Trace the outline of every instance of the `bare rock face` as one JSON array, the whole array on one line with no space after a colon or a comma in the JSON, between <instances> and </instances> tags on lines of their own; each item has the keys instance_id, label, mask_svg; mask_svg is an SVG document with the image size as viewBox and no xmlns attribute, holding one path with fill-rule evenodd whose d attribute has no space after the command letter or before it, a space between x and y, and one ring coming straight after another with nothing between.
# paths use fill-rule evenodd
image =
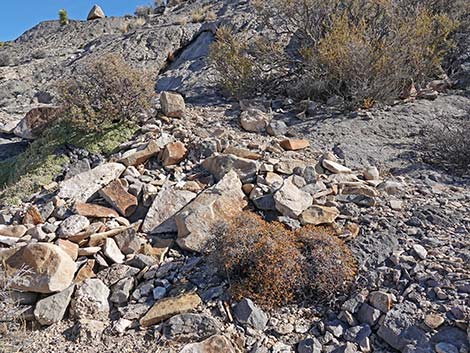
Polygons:
<instances>
[{"instance_id":1,"label":"bare rock face","mask_svg":"<svg viewBox=\"0 0 470 353\"><path fill-rule=\"evenodd\" d=\"M100 6L96 5L94 5L90 11L87 17L87 20L92 20L105 18L106 17L104 12Z\"/></svg>"},{"instance_id":2,"label":"bare rock face","mask_svg":"<svg viewBox=\"0 0 470 353\"><path fill-rule=\"evenodd\" d=\"M70 286L73 280L76 269L76 264L67 253L58 246L48 243L32 243L22 248L7 260L7 265L12 268L17 270L23 267L27 268L32 272L23 276L17 282L13 284L13 288L18 290L43 293L52 293L61 291Z\"/></svg>"},{"instance_id":3,"label":"bare rock face","mask_svg":"<svg viewBox=\"0 0 470 353\"><path fill-rule=\"evenodd\" d=\"M119 163L106 163L86 172L77 175L65 181L61 184L58 196L64 199L73 199L80 202L86 202L89 198L103 187L119 177L125 170L125 166Z\"/></svg>"},{"instance_id":4,"label":"bare rock face","mask_svg":"<svg viewBox=\"0 0 470 353\"><path fill-rule=\"evenodd\" d=\"M142 227L142 231L148 233L155 233L176 232L177 228L174 216L178 212L192 200L196 197L196 193L186 190L178 190L169 186L165 186L158 194L148 212Z\"/></svg>"},{"instance_id":5,"label":"bare rock face","mask_svg":"<svg viewBox=\"0 0 470 353\"><path fill-rule=\"evenodd\" d=\"M235 171L230 171L217 184L203 192L177 214L175 218L178 230L178 237L177 241L178 245L184 249L194 251L203 252L207 242L213 239L213 229L219 222L230 219L241 211L247 204L245 200L241 182Z\"/></svg>"},{"instance_id":6,"label":"bare rock face","mask_svg":"<svg viewBox=\"0 0 470 353\"><path fill-rule=\"evenodd\" d=\"M185 110L185 105L184 98L180 94L171 92L162 92L160 98L162 110L165 115L169 117L181 118L184 114Z\"/></svg>"},{"instance_id":7,"label":"bare rock face","mask_svg":"<svg viewBox=\"0 0 470 353\"><path fill-rule=\"evenodd\" d=\"M32 139L36 138L51 124L60 116L61 108L45 106L41 107L34 108L28 112L15 128L13 131L14 135L27 139Z\"/></svg>"},{"instance_id":8,"label":"bare rock face","mask_svg":"<svg viewBox=\"0 0 470 353\"><path fill-rule=\"evenodd\" d=\"M179 353L217 353L221 352L228 353L236 353L240 351L231 343L229 339L222 335L215 335L199 343L195 343L187 344Z\"/></svg>"}]
</instances>

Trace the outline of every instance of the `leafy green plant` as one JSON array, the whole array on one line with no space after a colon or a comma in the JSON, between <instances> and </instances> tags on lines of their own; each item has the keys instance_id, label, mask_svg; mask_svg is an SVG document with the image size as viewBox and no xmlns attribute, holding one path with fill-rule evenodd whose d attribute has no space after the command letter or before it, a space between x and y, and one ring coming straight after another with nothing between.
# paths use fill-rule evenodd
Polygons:
<instances>
[{"instance_id":1,"label":"leafy green plant","mask_svg":"<svg viewBox=\"0 0 470 353\"><path fill-rule=\"evenodd\" d=\"M68 24L69 22L68 14L66 10L64 9L60 9L58 15L59 13L59 24L63 26Z\"/></svg>"}]
</instances>

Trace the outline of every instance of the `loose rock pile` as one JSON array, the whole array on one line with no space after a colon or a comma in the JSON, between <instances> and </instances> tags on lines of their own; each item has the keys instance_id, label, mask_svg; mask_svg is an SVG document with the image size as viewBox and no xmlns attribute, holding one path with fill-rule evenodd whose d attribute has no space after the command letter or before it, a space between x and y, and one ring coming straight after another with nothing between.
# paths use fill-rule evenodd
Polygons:
<instances>
[{"instance_id":1,"label":"loose rock pile","mask_svg":"<svg viewBox=\"0 0 470 353\"><path fill-rule=\"evenodd\" d=\"M228 283L203 261L208 243L214 239L214 227L249 207L294 229L309 224L330 226L354 247L362 235L360 249L380 226L370 217L392 217L401 212L408 201L404 181L383 181L375 166L354 172L332 152L313 153L307 140L288 138L268 112L244 110L236 121L244 130L260 132L267 130L271 136L244 132L236 141L230 133L240 134L239 128L225 130L215 125L211 133L200 131L199 126L207 123L196 109L186 108L182 96L166 91L161 98L163 117L148 120L136 138L105 162L92 169L84 162L62 181L46 186L44 191L20 209L9 208L2 211L0 219L0 258L11 272L25 267L30 271L14 284L15 294L24 305L23 318L49 326L65 319L73 321L75 339L81 342L96 340L109 333L120 335L153 327L160 340L173 345L179 352L293 352L356 352L380 351L384 342L402 352L463 352L468 348L468 292L468 257L449 258L451 269L435 262L433 251L420 244L402 244L385 262L371 274L364 261L357 292L347 298L336 313L321 307L315 308L286 307L269 315L247 298L238 303L230 303L227 293ZM395 226L406 232L420 233L420 215ZM424 326L416 326L417 315L424 315ZM436 298L436 303L426 302L425 296Z\"/></svg>"}]
</instances>

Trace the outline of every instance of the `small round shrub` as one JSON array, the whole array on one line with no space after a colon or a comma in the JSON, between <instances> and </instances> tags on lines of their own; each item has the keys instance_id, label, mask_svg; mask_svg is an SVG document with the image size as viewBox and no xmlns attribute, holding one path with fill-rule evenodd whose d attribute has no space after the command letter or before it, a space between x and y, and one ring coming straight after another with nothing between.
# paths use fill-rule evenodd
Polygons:
<instances>
[{"instance_id":1,"label":"small round shrub","mask_svg":"<svg viewBox=\"0 0 470 353\"><path fill-rule=\"evenodd\" d=\"M312 227L305 227L295 232L287 230L280 222L267 222L252 212L244 212L227 224L222 225L218 230L213 250L210 256L213 262L229 280L230 293L235 300L247 297L268 308L275 307L297 302L317 302L330 299L332 295L343 293L348 290L354 278L356 270L356 262L351 252L344 242L332 235L326 228Z\"/></svg>"}]
</instances>

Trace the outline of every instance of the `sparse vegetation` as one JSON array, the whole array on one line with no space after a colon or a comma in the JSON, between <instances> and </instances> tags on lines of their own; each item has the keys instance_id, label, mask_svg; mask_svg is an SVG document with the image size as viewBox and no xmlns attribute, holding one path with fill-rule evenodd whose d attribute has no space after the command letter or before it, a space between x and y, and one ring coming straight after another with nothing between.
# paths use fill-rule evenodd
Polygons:
<instances>
[{"instance_id":1,"label":"sparse vegetation","mask_svg":"<svg viewBox=\"0 0 470 353\"><path fill-rule=\"evenodd\" d=\"M424 154L424 157L427 162L443 167L458 174L470 175L470 115L460 118L452 118L448 119L443 122L436 122L429 128L424 131L421 143L421 148Z\"/></svg>"},{"instance_id":2,"label":"sparse vegetation","mask_svg":"<svg viewBox=\"0 0 470 353\"><path fill-rule=\"evenodd\" d=\"M219 29L216 43L212 46L211 60L220 75L221 84L234 96L245 97L261 93L288 94L298 99L311 98L319 99L337 95L355 104L362 105L366 102L379 101L390 101L397 98L405 86L412 82L419 87L442 72L441 65L445 56L454 45L450 35L458 26L458 19L463 10L449 4L441 10L432 2L424 4L410 0L349 0L341 3L331 0L272 0L267 7L265 0L256 4L263 24L277 33L276 39L257 39L248 44L242 34L233 34L226 28ZM253 80L259 84L253 85Z\"/></svg>"},{"instance_id":3,"label":"sparse vegetation","mask_svg":"<svg viewBox=\"0 0 470 353\"><path fill-rule=\"evenodd\" d=\"M58 89L65 112L64 118L71 125L78 129L95 132L103 130L116 123L130 123L134 121L139 113L146 112L151 108L154 95L154 89L151 77L148 73L132 68L119 56L111 54L88 63L81 67L75 74L58 85Z\"/></svg>"},{"instance_id":4,"label":"sparse vegetation","mask_svg":"<svg viewBox=\"0 0 470 353\"><path fill-rule=\"evenodd\" d=\"M63 26L68 24L69 22L68 14L66 10L64 9L60 9L58 15L59 13L59 23Z\"/></svg>"},{"instance_id":5,"label":"sparse vegetation","mask_svg":"<svg viewBox=\"0 0 470 353\"><path fill-rule=\"evenodd\" d=\"M268 223L252 212L246 212L235 218L230 224L220 226L211 257L218 268L222 269L230 283L230 291L235 300L246 296L267 307L276 307L298 301L319 301L328 299L332 296L346 291L355 277L356 263L351 252L344 243L323 229L312 227L303 228L296 232L289 231L281 224L276 222Z\"/></svg>"},{"instance_id":6,"label":"sparse vegetation","mask_svg":"<svg viewBox=\"0 0 470 353\"><path fill-rule=\"evenodd\" d=\"M217 17L218 16L214 13L216 12L211 11L206 7L202 7L195 10L191 13L191 22L195 23L199 23L207 21L214 21Z\"/></svg>"}]
</instances>

